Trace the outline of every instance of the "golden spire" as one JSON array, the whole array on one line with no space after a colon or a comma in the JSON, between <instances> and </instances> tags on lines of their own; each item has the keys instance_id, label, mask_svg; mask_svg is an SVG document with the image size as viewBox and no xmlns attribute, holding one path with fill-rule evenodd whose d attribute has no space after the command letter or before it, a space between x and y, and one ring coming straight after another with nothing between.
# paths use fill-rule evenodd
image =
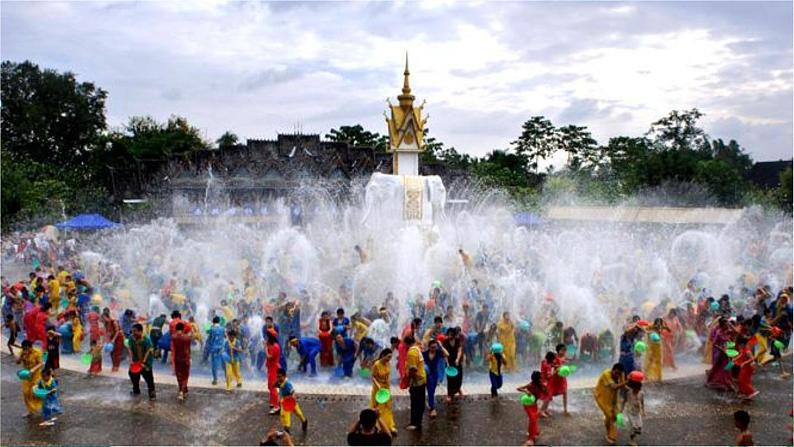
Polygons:
<instances>
[{"instance_id":1,"label":"golden spire","mask_svg":"<svg viewBox=\"0 0 794 447\"><path fill-rule=\"evenodd\" d=\"M397 97L400 102L400 106L407 107L412 105L415 98L411 93L411 89L409 83L409 75L410 75L408 63L408 55L406 51L405 69L404 72L404 82L402 90L402 94Z\"/></svg>"}]
</instances>

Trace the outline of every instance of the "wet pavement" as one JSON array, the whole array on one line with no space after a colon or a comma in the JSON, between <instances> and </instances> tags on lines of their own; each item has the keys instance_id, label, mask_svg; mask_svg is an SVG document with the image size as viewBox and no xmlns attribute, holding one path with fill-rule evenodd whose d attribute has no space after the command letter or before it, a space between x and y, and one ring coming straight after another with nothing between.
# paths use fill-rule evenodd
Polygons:
<instances>
[{"instance_id":1,"label":"wet pavement","mask_svg":"<svg viewBox=\"0 0 794 447\"><path fill-rule=\"evenodd\" d=\"M279 424L279 417L267 416L267 393L239 389L228 395L222 389L193 388L186 402L180 403L175 400L176 386L158 383L158 401L129 396L130 381L107 377L88 378L85 374L63 370L60 374L62 403L66 411L54 427L38 427L39 419L27 420L14 365L7 354L3 354L0 438L1 445L207 445L255 445L267 430ZM742 403L730 395L706 389L701 376L671 380L660 385L650 384L645 387L647 414L640 445L728 445L734 442L736 432L731 415L736 409L745 409L751 413L754 439L757 445L791 445L792 381L778 378L777 370L763 370L755 376L755 383L761 394L754 402ZM487 396L472 396L459 403L447 406L441 400L438 406L438 417L432 420L426 416L422 433L401 432L394 444L407 445L519 445L526 439L527 419L515 393L493 400ZM299 402L310 421L308 432L303 436L298 427L293 428L296 443L306 445L345 445L347 429L368 401L362 396L321 395L301 396L298 388ZM552 404L554 418L541 420L539 442L554 445L598 445L603 443L603 422L588 389L573 390L569 396L571 417L562 417L560 402ZM399 427L407 424L409 417L408 398L395 397L395 417ZM628 432L621 430L620 443L628 442ZM791 370L790 356L786 366Z\"/></svg>"}]
</instances>

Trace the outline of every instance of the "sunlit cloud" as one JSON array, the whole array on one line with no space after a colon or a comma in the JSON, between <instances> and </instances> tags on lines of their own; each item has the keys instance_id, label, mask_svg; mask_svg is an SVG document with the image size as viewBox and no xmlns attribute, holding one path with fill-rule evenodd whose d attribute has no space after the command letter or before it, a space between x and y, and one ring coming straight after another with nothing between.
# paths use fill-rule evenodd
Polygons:
<instances>
[{"instance_id":1,"label":"sunlit cloud","mask_svg":"<svg viewBox=\"0 0 794 447\"><path fill-rule=\"evenodd\" d=\"M519 134L521 123L533 115L545 115L558 125L587 125L601 143L616 135L641 135L653 121L674 109L699 108L707 114L703 122L711 136L737 139L759 160L792 156L792 32L790 3L718 4L688 3L469 3L447 2L346 3L248 2L209 1L205 2L4 3L2 14L2 58L18 61L29 59L46 67L70 71L109 90L108 115L111 125L122 125L130 115L150 114L162 120L173 113L185 116L213 139L228 129L248 138L273 138L277 132L290 132L298 121L306 132L326 133L331 127L359 123L382 134L385 99L399 94L405 51L409 52L414 94L427 101L432 134L450 145L477 155L506 146Z\"/></svg>"}]
</instances>

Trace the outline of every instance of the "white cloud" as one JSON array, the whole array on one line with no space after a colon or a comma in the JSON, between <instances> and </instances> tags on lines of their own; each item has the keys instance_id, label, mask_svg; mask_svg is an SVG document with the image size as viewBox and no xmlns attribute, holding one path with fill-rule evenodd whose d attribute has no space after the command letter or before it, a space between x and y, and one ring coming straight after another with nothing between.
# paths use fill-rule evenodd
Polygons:
<instances>
[{"instance_id":1,"label":"white cloud","mask_svg":"<svg viewBox=\"0 0 794 447\"><path fill-rule=\"evenodd\" d=\"M609 6L593 3L323 3L265 3L210 1L206 2L83 3L4 3L2 18L2 59L31 60L44 66L77 72L81 79L92 80L109 91L108 114L112 124L121 124L129 115L150 114L162 119L173 113L184 115L214 138L229 128L245 137L273 137L278 131L291 131L295 121L305 122L304 129L323 134L331 127L357 122L383 133L384 98L400 93L404 51L409 50L414 94L428 101L432 133L446 143L477 154L505 146L518 135L522 121L533 115L545 115L556 121L576 118L578 124L590 126L599 141L618 134L637 135L670 110L697 107L708 114L704 124L750 142L773 141L748 147L757 159L778 158L791 153L792 25L779 17L791 14L791 4L719 5L618 3Z\"/></svg>"}]
</instances>

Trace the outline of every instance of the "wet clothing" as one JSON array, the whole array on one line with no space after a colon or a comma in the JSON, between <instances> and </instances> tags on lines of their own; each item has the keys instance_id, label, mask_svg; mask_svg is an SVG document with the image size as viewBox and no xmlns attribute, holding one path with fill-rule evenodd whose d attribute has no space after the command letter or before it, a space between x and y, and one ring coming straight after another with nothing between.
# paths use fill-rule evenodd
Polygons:
<instances>
[{"instance_id":1,"label":"wet clothing","mask_svg":"<svg viewBox=\"0 0 794 447\"><path fill-rule=\"evenodd\" d=\"M383 422L390 431L396 431L396 426L394 419L391 399L384 404L379 404L375 399L377 391L381 389L385 389L390 390L391 366L389 363L382 360L377 360L372 367L372 387L370 399L370 408L377 409Z\"/></svg>"},{"instance_id":2,"label":"wet clothing","mask_svg":"<svg viewBox=\"0 0 794 447\"><path fill-rule=\"evenodd\" d=\"M271 344L269 342L266 347L267 353L266 363L267 373L267 384L269 395L269 404L271 408L279 408L279 398L277 386L277 373L280 366L281 347L276 343Z\"/></svg>"},{"instance_id":3,"label":"wet clothing","mask_svg":"<svg viewBox=\"0 0 794 447\"><path fill-rule=\"evenodd\" d=\"M616 442L618 433L616 423L617 409L618 389L613 387L616 383L613 379L611 373L611 367L603 371L599 378L596 386L593 390L594 399L597 405L604 415L605 425L607 432L607 436L611 442ZM620 380L624 381L623 375Z\"/></svg>"},{"instance_id":4,"label":"wet clothing","mask_svg":"<svg viewBox=\"0 0 794 447\"><path fill-rule=\"evenodd\" d=\"M35 371L31 373L30 379L21 381L21 384L23 397L28 413L35 414L42 410L42 401L33 394L34 385L41 380L41 367ZM42 353L39 349L34 347L26 354L23 352L20 356L22 367L31 371L37 366L42 363Z\"/></svg>"},{"instance_id":5,"label":"wet clothing","mask_svg":"<svg viewBox=\"0 0 794 447\"><path fill-rule=\"evenodd\" d=\"M436 387L443 376L444 372L444 357L439 349L432 358L429 351L422 352L425 365L427 376L428 405L431 410L435 410L435 393Z\"/></svg>"},{"instance_id":6,"label":"wet clothing","mask_svg":"<svg viewBox=\"0 0 794 447\"><path fill-rule=\"evenodd\" d=\"M304 337L299 339L297 349L297 351L301 359L299 369L306 373L308 364L312 375L316 375L316 358L321 350L321 342L318 338Z\"/></svg>"},{"instance_id":7,"label":"wet clothing","mask_svg":"<svg viewBox=\"0 0 794 447\"><path fill-rule=\"evenodd\" d=\"M45 421L49 420L58 415L63 414L64 410L58 399L58 383L56 379L50 376L50 379L46 382L42 379L37 382L38 387L49 392L42 400L42 416Z\"/></svg>"},{"instance_id":8,"label":"wet clothing","mask_svg":"<svg viewBox=\"0 0 794 447\"><path fill-rule=\"evenodd\" d=\"M647 379L650 380L662 381L662 362L663 350L661 336L659 341L653 341L649 336L647 340L647 352L645 357L644 370ZM658 332L650 332L655 334Z\"/></svg>"},{"instance_id":9,"label":"wet clothing","mask_svg":"<svg viewBox=\"0 0 794 447\"><path fill-rule=\"evenodd\" d=\"M337 342L335 346L338 358L340 359L345 378L346 377L352 377L352 373L355 362L356 346L355 342L350 338L344 337L344 346L342 346Z\"/></svg>"},{"instance_id":10,"label":"wet clothing","mask_svg":"<svg viewBox=\"0 0 794 447\"><path fill-rule=\"evenodd\" d=\"M634 337L624 333L620 338L620 351L619 362L624 368L625 373L628 374L635 370L634 343Z\"/></svg>"}]
</instances>

